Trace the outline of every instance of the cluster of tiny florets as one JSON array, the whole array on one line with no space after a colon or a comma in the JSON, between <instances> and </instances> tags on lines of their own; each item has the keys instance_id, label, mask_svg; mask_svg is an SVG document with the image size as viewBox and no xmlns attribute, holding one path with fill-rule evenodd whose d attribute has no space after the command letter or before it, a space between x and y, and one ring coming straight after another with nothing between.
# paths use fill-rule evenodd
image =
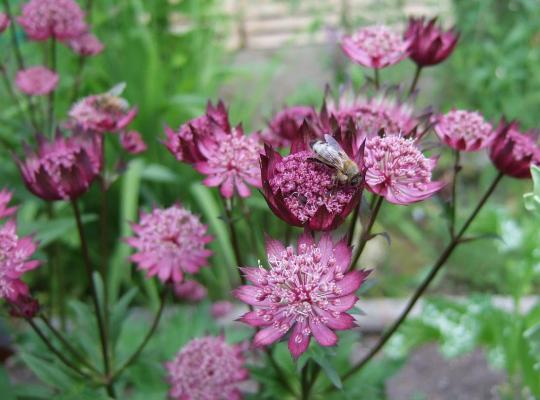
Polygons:
<instances>
[{"instance_id":1,"label":"cluster of tiny florets","mask_svg":"<svg viewBox=\"0 0 540 400\"><path fill-rule=\"evenodd\" d=\"M237 385L248 379L249 373L244 366L245 361L240 346L227 344L223 338L207 336L193 340L181 349L174 360L166 364L170 389L169 394L172 399L179 400L222 400L241 399L241 394Z\"/></svg>"},{"instance_id":2,"label":"cluster of tiny florets","mask_svg":"<svg viewBox=\"0 0 540 400\"><path fill-rule=\"evenodd\" d=\"M480 113L462 110L453 110L439 117L435 129L440 138L453 148L464 151L477 151L490 145L494 133L492 125L486 121Z\"/></svg>"},{"instance_id":3,"label":"cluster of tiny florets","mask_svg":"<svg viewBox=\"0 0 540 400\"><path fill-rule=\"evenodd\" d=\"M434 160L426 158L417 147L412 139L407 139L397 135L389 135L384 137L377 136L369 138L366 142L365 151L366 183L371 191L384 196L388 201L399 204L405 204L424 199L440 188L439 184L431 183L431 174L435 164Z\"/></svg>"},{"instance_id":4,"label":"cluster of tiny florets","mask_svg":"<svg viewBox=\"0 0 540 400\"><path fill-rule=\"evenodd\" d=\"M208 228L200 222L199 218L192 214L187 210L178 205L164 209L155 209L150 213L146 213L142 215L139 223L132 226L135 236L127 239L128 243L137 249L137 253L131 256L131 260L137 263L141 269L147 270L148 276L158 276L161 281L166 282L170 281L178 283L184 280L184 273L197 273L206 263L211 252L204 247L212 238L206 234Z\"/></svg>"},{"instance_id":5,"label":"cluster of tiny florets","mask_svg":"<svg viewBox=\"0 0 540 400\"><path fill-rule=\"evenodd\" d=\"M30 38L34 40L45 40L49 38L54 38L60 40L74 39L86 32L87 28L84 18L84 14L79 5L74 0L31 0L22 7L22 15L18 19L19 23Z\"/></svg>"},{"instance_id":6,"label":"cluster of tiny florets","mask_svg":"<svg viewBox=\"0 0 540 400\"><path fill-rule=\"evenodd\" d=\"M40 264L37 260L28 260L36 250L37 247L30 237L19 238L16 232L16 225L14 221L10 220L5 223L0 229L0 298L4 298L13 301L17 301L19 295L26 295L28 291L27 287L19 278L27 271L35 268Z\"/></svg>"},{"instance_id":7,"label":"cluster of tiny florets","mask_svg":"<svg viewBox=\"0 0 540 400\"><path fill-rule=\"evenodd\" d=\"M335 177L335 171L329 167L313 160L313 152L303 151L283 158L276 166L275 174L269 183L273 193L281 192L287 207L301 222L305 222L314 216L320 207L324 207L332 214L339 214L354 196L356 189L349 186L340 186Z\"/></svg>"},{"instance_id":8,"label":"cluster of tiny florets","mask_svg":"<svg viewBox=\"0 0 540 400\"><path fill-rule=\"evenodd\" d=\"M86 31L85 33L75 38L71 39L67 42L68 47L70 48L77 54L88 57L89 56L94 56L100 54L104 50L104 46L102 42L93 34Z\"/></svg>"},{"instance_id":9,"label":"cluster of tiny florets","mask_svg":"<svg viewBox=\"0 0 540 400\"><path fill-rule=\"evenodd\" d=\"M41 66L35 66L17 72L15 82L18 89L22 92L29 95L36 96L46 95L55 90L59 80L58 74L48 68Z\"/></svg>"}]
</instances>

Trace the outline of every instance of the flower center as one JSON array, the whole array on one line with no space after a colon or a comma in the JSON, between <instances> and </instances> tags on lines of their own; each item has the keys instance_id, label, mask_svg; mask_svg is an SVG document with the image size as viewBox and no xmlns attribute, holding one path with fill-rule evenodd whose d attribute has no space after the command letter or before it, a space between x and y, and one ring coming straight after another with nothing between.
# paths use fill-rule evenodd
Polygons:
<instances>
[{"instance_id":1,"label":"flower center","mask_svg":"<svg viewBox=\"0 0 540 400\"><path fill-rule=\"evenodd\" d=\"M358 47L374 58L380 58L392 52L400 52L404 50L404 42L401 35L383 26L375 26L371 27L367 27L362 29L353 35L353 40Z\"/></svg>"}]
</instances>

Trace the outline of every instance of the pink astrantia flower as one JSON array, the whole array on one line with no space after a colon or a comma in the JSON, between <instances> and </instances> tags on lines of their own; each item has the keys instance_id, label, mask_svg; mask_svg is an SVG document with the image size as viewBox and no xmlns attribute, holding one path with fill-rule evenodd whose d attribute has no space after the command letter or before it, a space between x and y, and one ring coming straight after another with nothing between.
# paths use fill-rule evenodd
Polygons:
<instances>
[{"instance_id":1,"label":"pink astrantia flower","mask_svg":"<svg viewBox=\"0 0 540 400\"><path fill-rule=\"evenodd\" d=\"M21 280L22 274L39 266L40 262L36 260L30 260L37 248L37 244L29 237L19 238L16 232L16 224L14 220L8 220L4 225L0 227L0 298L4 298L11 302L17 302L19 296L28 296L28 286Z\"/></svg>"},{"instance_id":2,"label":"pink astrantia flower","mask_svg":"<svg viewBox=\"0 0 540 400\"><path fill-rule=\"evenodd\" d=\"M239 400L243 397L238 387L241 382L248 380L249 373L245 366L245 362L241 345L231 345L226 343L223 337L206 336L192 340L181 349L173 361L166 363L170 388L169 393L170 398L176 400Z\"/></svg>"},{"instance_id":3,"label":"pink astrantia flower","mask_svg":"<svg viewBox=\"0 0 540 400\"><path fill-rule=\"evenodd\" d=\"M375 136L367 139L365 147L365 165L367 169L365 179L367 187L371 192L382 196L388 201L395 204L405 205L427 199L444 186L444 182L431 182L432 171L435 167L437 162L436 158L426 158L416 146L414 140L404 138L398 135L389 135L383 137Z\"/></svg>"},{"instance_id":4,"label":"pink astrantia flower","mask_svg":"<svg viewBox=\"0 0 540 400\"><path fill-rule=\"evenodd\" d=\"M306 139L321 136L312 132L314 128L304 124L301 129L302 135L293 143L290 155L283 157L269 146L265 146L265 154L261 155L261 172L265 199L273 212L287 223L295 226L306 227L312 230L332 230L342 223L348 215L360 201L363 185L344 185L337 182L335 169L315 160L314 155ZM347 133L343 135L347 140L342 139L341 131L337 130L334 137L341 145L352 161L356 163L362 172L362 153L353 134Z\"/></svg>"},{"instance_id":5,"label":"pink astrantia flower","mask_svg":"<svg viewBox=\"0 0 540 400\"><path fill-rule=\"evenodd\" d=\"M205 287L196 281L192 280L188 280L180 283L176 283L173 287L174 292L177 297L183 299L194 302L200 301L207 297L207 291Z\"/></svg>"},{"instance_id":6,"label":"pink astrantia flower","mask_svg":"<svg viewBox=\"0 0 540 400\"><path fill-rule=\"evenodd\" d=\"M177 132L169 127L164 128L167 138L164 144L177 160L191 164L205 160L205 156L201 152L198 145L201 138L213 135L214 130L218 129L222 131L229 132L231 128L229 121L227 109L221 100L215 107L211 102L208 102L205 114L191 120L180 126Z\"/></svg>"},{"instance_id":7,"label":"pink astrantia flower","mask_svg":"<svg viewBox=\"0 0 540 400\"><path fill-rule=\"evenodd\" d=\"M18 19L19 24L22 26L29 38L39 41L54 38L61 41L75 38L84 33L87 29L84 19L84 13L76 2L72 0L31 0L22 6L22 14Z\"/></svg>"},{"instance_id":8,"label":"pink astrantia flower","mask_svg":"<svg viewBox=\"0 0 540 400\"><path fill-rule=\"evenodd\" d=\"M291 145L292 141L300 135L300 128L304 120L316 121L318 117L316 112L312 107L302 106L293 106L291 107L286 107L275 115L269 124L269 128L262 136L264 141L277 148L285 148Z\"/></svg>"},{"instance_id":9,"label":"pink astrantia flower","mask_svg":"<svg viewBox=\"0 0 540 400\"><path fill-rule=\"evenodd\" d=\"M42 66L35 66L17 72L15 80L16 85L19 90L24 93L33 96L37 96L46 95L56 89L59 81L59 77L57 73Z\"/></svg>"},{"instance_id":10,"label":"pink astrantia flower","mask_svg":"<svg viewBox=\"0 0 540 400\"><path fill-rule=\"evenodd\" d=\"M231 301L221 300L223 301L218 301L212 304L211 309L211 315L215 318L221 318L226 316L230 313L231 313L234 307L233 303L229 302Z\"/></svg>"},{"instance_id":11,"label":"pink astrantia flower","mask_svg":"<svg viewBox=\"0 0 540 400\"><path fill-rule=\"evenodd\" d=\"M246 136L241 125L232 128L229 122L227 111L223 103L219 102L216 108L209 102L206 114L184 124L177 133L170 129L166 129L167 138L165 145L178 160L192 164L197 171L207 176L202 183L209 187L220 187L220 193L225 198L231 198L236 193L245 198L250 196L251 192L247 184L259 188L261 184L259 164L259 154L262 149L258 134Z\"/></svg>"},{"instance_id":12,"label":"pink astrantia flower","mask_svg":"<svg viewBox=\"0 0 540 400\"><path fill-rule=\"evenodd\" d=\"M540 165L540 147L538 144L538 136L537 132L521 132L519 125L516 121L506 122L503 118L496 129L495 136L490 149L490 158L497 169L504 174L519 179L531 179L530 169L531 165Z\"/></svg>"},{"instance_id":13,"label":"pink astrantia flower","mask_svg":"<svg viewBox=\"0 0 540 400\"><path fill-rule=\"evenodd\" d=\"M148 277L157 276L163 282L171 282L178 283L183 281L185 273L196 274L207 262L207 258L213 253L204 247L213 239L207 233L207 226L202 224L198 218L179 205L175 205L165 209L156 208L150 213L142 213L138 224L131 225L135 235L125 241L138 251L131 256L130 260L138 264L139 268L147 271Z\"/></svg>"},{"instance_id":14,"label":"pink astrantia flower","mask_svg":"<svg viewBox=\"0 0 540 400\"><path fill-rule=\"evenodd\" d=\"M335 330L347 330L356 326L353 317L345 312L354 306L358 299L355 294L370 273L365 270L349 271L352 251L345 239L333 243L329 233L325 233L316 244L309 232L299 237L297 250L290 246L286 248L278 241L268 238L266 245L270 269L258 268L241 268L247 278L253 285L244 285L235 290L235 297L255 308L241 317L240 321L257 328L261 328L254 337L255 346L267 346L281 339L287 332L291 331L288 343L289 349L294 358L298 358L307 349L312 335L321 346L335 346L338 340Z\"/></svg>"},{"instance_id":15,"label":"pink astrantia flower","mask_svg":"<svg viewBox=\"0 0 540 400\"><path fill-rule=\"evenodd\" d=\"M4 13L0 13L0 33L4 32L10 25L10 21L11 22L8 16Z\"/></svg>"},{"instance_id":16,"label":"pink astrantia flower","mask_svg":"<svg viewBox=\"0 0 540 400\"><path fill-rule=\"evenodd\" d=\"M383 25L363 27L350 36L345 36L342 40L341 46L346 55L354 62L369 68L379 69L396 64L404 59L408 56L410 41L405 39L398 33Z\"/></svg>"},{"instance_id":17,"label":"pink astrantia flower","mask_svg":"<svg viewBox=\"0 0 540 400\"><path fill-rule=\"evenodd\" d=\"M8 207L8 205L11 200L13 195L12 192L6 189L4 189L0 191L0 219L10 216L11 216L17 211L17 207Z\"/></svg>"},{"instance_id":18,"label":"pink astrantia flower","mask_svg":"<svg viewBox=\"0 0 540 400\"><path fill-rule=\"evenodd\" d=\"M435 126L435 131L441 140L449 146L454 149L468 152L477 151L489 146L494 136L493 126L486 121L480 113L463 110L455 110L455 109L443 115L434 118Z\"/></svg>"},{"instance_id":19,"label":"pink astrantia flower","mask_svg":"<svg viewBox=\"0 0 540 400\"><path fill-rule=\"evenodd\" d=\"M139 154L147 150L147 146L142 137L140 133L136 131L122 131L120 134L120 143L123 148L129 153L134 154Z\"/></svg>"},{"instance_id":20,"label":"pink astrantia flower","mask_svg":"<svg viewBox=\"0 0 540 400\"><path fill-rule=\"evenodd\" d=\"M358 140L369 135L375 134L380 131L400 133L403 135L410 133L418 126L419 121L414 115L414 110L412 106L407 103L400 101L397 95L393 95L380 93L370 98L366 96L356 95L349 84L341 90L338 99L332 97L330 90L326 90L322 116L325 112L336 119L342 129L344 129L351 118L357 130Z\"/></svg>"},{"instance_id":21,"label":"pink astrantia flower","mask_svg":"<svg viewBox=\"0 0 540 400\"><path fill-rule=\"evenodd\" d=\"M75 38L68 40L67 43L68 47L72 49L76 54L87 57L92 56L98 55L104 50L104 46L102 42L93 34L89 32L86 32L81 35Z\"/></svg>"},{"instance_id":22,"label":"pink astrantia flower","mask_svg":"<svg viewBox=\"0 0 540 400\"><path fill-rule=\"evenodd\" d=\"M119 84L108 92L83 98L73 105L69 112L70 121L68 123L68 127L75 127L86 131L100 133L111 132L115 133L123 130L131 123L137 114L137 107L130 108L129 103L124 98L120 97L125 85Z\"/></svg>"},{"instance_id":23,"label":"pink astrantia flower","mask_svg":"<svg viewBox=\"0 0 540 400\"><path fill-rule=\"evenodd\" d=\"M440 27L436 25L436 17L428 21L423 18L410 18L408 26L404 36L407 39L411 40L410 53L410 57L419 67L432 66L440 63L450 56L454 49L459 39L459 34L453 29L445 31Z\"/></svg>"},{"instance_id":24,"label":"pink astrantia flower","mask_svg":"<svg viewBox=\"0 0 540 400\"><path fill-rule=\"evenodd\" d=\"M22 160L16 159L25 184L29 191L47 201L76 199L87 191L92 183L100 173L102 164L102 139L95 135L84 135L77 133L67 138L59 133L51 142L43 137L38 137L38 148L34 151L26 149L26 158Z\"/></svg>"}]
</instances>

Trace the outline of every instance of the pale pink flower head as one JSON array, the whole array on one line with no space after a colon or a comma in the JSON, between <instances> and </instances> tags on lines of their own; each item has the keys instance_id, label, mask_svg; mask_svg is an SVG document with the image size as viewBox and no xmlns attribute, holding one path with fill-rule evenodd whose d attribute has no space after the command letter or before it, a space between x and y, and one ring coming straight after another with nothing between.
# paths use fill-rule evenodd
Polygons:
<instances>
[{"instance_id":1,"label":"pale pink flower head","mask_svg":"<svg viewBox=\"0 0 540 400\"><path fill-rule=\"evenodd\" d=\"M31 0L22 6L22 14L18 19L18 21L30 39L39 41L53 38L62 41L75 38L84 33L87 29L83 12L77 3L73 0Z\"/></svg>"},{"instance_id":2,"label":"pale pink flower head","mask_svg":"<svg viewBox=\"0 0 540 400\"><path fill-rule=\"evenodd\" d=\"M300 128L304 120L317 121L318 117L317 113L312 107L304 106L294 106L290 107L287 107L277 113L269 123L269 129L263 133L262 137L265 142L277 148L284 148L289 147L294 140L300 135Z\"/></svg>"},{"instance_id":3,"label":"pale pink flower head","mask_svg":"<svg viewBox=\"0 0 540 400\"><path fill-rule=\"evenodd\" d=\"M232 302L225 300L221 300L223 301L218 301L212 304L211 309L211 315L215 318L221 318L226 316L231 313L234 307L233 303L230 303Z\"/></svg>"},{"instance_id":4,"label":"pale pink flower head","mask_svg":"<svg viewBox=\"0 0 540 400\"><path fill-rule=\"evenodd\" d=\"M489 146L494 138L494 130L490 123L485 121L484 117L478 112L454 109L447 113L434 118L435 126L435 131L441 140L453 149L468 152L478 151Z\"/></svg>"},{"instance_id":5,"label":"pale pink flower head","mask_svg":"<svg viewBox=\"0 0 540 400\"><path fill-rule=\"evenodd\" d=\"M35 66L17 72L15 80L15 84L20 91L31 96L40 96L49 94L56 89L59 81L59 75L53 71L43 66Z\"/></svg>"},{"instance_id":6,"label":"pale pink flower head","mask_svg":"<svg viewBox=\"0 0 540 400\"><path fill-rule=\"evenodd\" d=\"M28 287L21 279L22 275L28 271L37 268L41 262L34 260L30 260L37 249L37 244L29 237L19 237L16 232L16 224L14 220L8 220L4 225L0 227L0 297L12 302L16 303L20 296L28 296Z\"/></svg>"},{"instance_id":7,"label":"pale pink flower head","mask_svg":"<svg viewBox=\"0 0 540 400\"><path fill-rule=\"evenodd\" d=\"M103 44L95 35L89 32L86 32L81 35L75 38L68 40L67 43L68 47L73 50L77 54L86 57L98 55L103 51L105 46Z\"/></svg>"},{"instance_id":8,"label":"pale pink flower head","mask_svg":"<svg viewBox=\"0 0 540 400\"><path fill-rule=\"evenodd\" d=\"M206 113L185 123L176 131L168 127L164 128L167 137L164 144L177 160L190 164L205 160L205 157L199 149L198 143L202 138L213 135L215 130L219 130L227 132L231 130L228 114L225 104L221 101L215 106L209 101L206 108Z\"/></svg>"},{"instance_id":9,"label":"pale pink flower head","mask_svg":"<svg viewBox=\"0 0 540 400\"><path fill-rule=\"evenodd\" d=\"M412 139L407 139L399 135L388 135L383 137L375 136L367 139L365 146L366 185L370 191L383 197L389 202L396 204L405 205L427 199L443 187L444 183L431 181L432 171L435 167L437 162L436 158L428 158L423 155Z\"/></svg>"},{"instance_id":10,"label":"pale pink flower head","mask_svg":"<svg viewBox=\"0 0 540 400\"><path fill-rule=\"evenodd\" d=\"M10 25L11 22L8 16L4 13L0 13L0 33L4 32Z\"/></svg>"},{"instance_id":11,"label":"pale pink flower head","mask_svg":"<svg viewBox=\"0 0 540 400\"><path fill-rule=\"evenodd\" d=\"M342 129L345 129L350 119L354 122L357 132L358 140L377 133L381 130L388 133L390 132L406 134L411 133L420 123L419 119L415 117L413 107L409 104L400 100L398 94L383 93L379 93L372 97L368 97L363 95L356 95L350 85L348 85L341 89L338 99L334 99L329 89L326 91L324 103L323 112L335 118Z\"/></svg>"},{"instance_id":12,"label":"pale pink flower head","mask_svg":"<svg viewBox=\"0 0 540 400\"><path fill-rule=\"evenodd\" d=\"M138 264L139 269L146 270L148 277L156 276L164 283L170 282L177 283L183 282L185 273L196 274L207 262L207 258L213 253L205 247L213 238L207 234L207 226L202 224L198 218L190 212L179 205L174 205L165 209L155 208L149 213L142 213L138 224L133 224L132 228L135 234L134 236L126 239L127 243L138 251L130 257L130 260Z\"/></svg>"},{"instance_id":13,"label":"pale pink flower head","mask_svg":"<svg viewBox=\"0 0 540 400\"><path fill-rule=\"evenodd\" d=\"M312 335L321 346L333 346L337 344L338 338L334 331L351 329L356 326L354 318L346 312L356 304L358 298L355 294L370 273L365 270L357 270L349 271L352 251L345 238L334 243L329 233L323 234L317 243L309 233L305 233L300 236L296 250L291 246L286 248L278 241L268 238L266 244L268 257L269 269L261 267L241 268L246 277L252 284L239 287L234 293L237 298L255 308L241 317L240 321L254 327L261 328L254 337L254 345L258 347L269 345L281 339L290 331L288 343L289 349L294 358L298 358L308 347Z\"/></svg>"},{"instance_id":14,"label":"pale pink flower head","mask_svg":"<svg viewBox=\"0 0 540 400\"><path fill-rule=\"evenodd\" d=\"M245 368L245 361L241 345L231 345L225 342L223 337L206 336L206 337L197 338L188 343L179 351L174 360L166 364L170 388L169 393L170 398L176 400L242 400L242 395L238 385L247 380L250 372Z\"/></svg>"},{"instance_id":15,"label":"pale pink flower head","mask_svg":"<svg viewBox=\"0 0 540 400\"><path fill-rule=\"evenodd\" d=\"M312 230L323 231L332 230L341 224L360 201L363 185L352 185L340 184L336 178L336 170L314 159L314 153L306 139L321 136L313 132L314 128L303 123L301 137L294 141L289 155L284 157L266 144L265 153L261 155L261 171L264 196L271 210L280 218L291 225L308 228ZM354 133L349 132L342 135L339 129L334 134L335 139L341 146L351 160L357 164L359 171L363 170L363 158L361 147L357 145Z\"/></svg>"},{"instance_id":16,"label":"pale pink flower head","mask_svg":"<svg viewBox=\"0 0 540 400\"><path fill-rule=\"evenodd\" d=\"M8 205L12 198L13 194L12 192L6 189L2 189L0 192L0 219L2 219L6 217L11 216L17 211L17 207L8 207Z\"/></svg>"},{"instance_id":17,"label":"pale pink flower head","mask_svg":"<svg viewBox=\"0 0 540 400\"><path fill-rule=\"evenodd\" d=\"M134 154L139 154L147 150L147 146L142 137L140 133L136 131L122 131L120 134L120 143L123 148L129 153Z\"/></svg>"},{"instance_id":18,"label":"pale pink flower head","mask_svg":"<svg viewBox=\"0 0 540 400\"><path fill-rule=\"evenodd\" d=\"M26 186L31 193L47 201L62 200L74 200L86 192L94 180L99 176L102 165L102 139L96 135L91 135L76 133L68 137L58 133L54 139L50 140L38 136L38 146L36 150L26 149L26 156L24 160L17 159L17 163Z\"/></svg>"},{"instance_id":19,"label":"pale pink flower head","mask_svg":"<svg viewBox=\"0 0 540 400\"><path fill-rule=\"evenodd\" d=\"M174 284L173 288L175 296L181 299L189 301L196 302L200 301L207 297L207 292L206 288L195 280L189 280Z\"/></svg>"},{"instance_id":20,"label":"pale pink flower head","mask_svg":"<svg viewBox=\"0 0 540 400\"><path fill-rule=\"evenodd\" d=\"M502 173L513 178L524 179L531 179L531 174L530 169L532 165L540 165L540 147L538 143L538 132L532 131L526 132L522 132L519 125L516 121L508 122L502 118L495 132L495 137L491 144L490 153L490 158L496 168Z\"/></svg>"},{"instance_id":21,"label":"pale pink flower head","mask_svg":"<svg viewBox=\"0 0 540 400\"><path fill-rule=\"evenodd\" d=\"M404 59L408 56L409 52L410 41L402 37L402 35L383 25L375 25L366 27L360 29L350 36L345 36L342 40L341 46L346 55L354 62L363 66L370 68L379 69L396 64Z\"/></svg>"},{"instance_id":22,"label":"pale pink flower head","mask_svg":"<svg viewBox=\"0 0 540 400\"><path fill-rule=\"evenodd\" d=\"M70 109L68 126L77 128L86 131L100 133L111 132L115 133L124 130L133 120L138 112L136 107L130 108L129 104L126 99L120 97L126 85L122 83L114 87L108 92L96 95L92 95L84 98L75 103Z\"/></svg>"}]
</instances>

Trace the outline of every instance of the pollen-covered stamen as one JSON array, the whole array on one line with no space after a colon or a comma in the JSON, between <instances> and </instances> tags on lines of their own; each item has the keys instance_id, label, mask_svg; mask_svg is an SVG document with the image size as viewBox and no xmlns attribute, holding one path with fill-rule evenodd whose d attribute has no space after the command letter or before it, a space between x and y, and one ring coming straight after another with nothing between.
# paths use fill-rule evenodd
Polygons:
<instances>
[{"instance_id":1,"label":"pollen-covered stamen","mask_svg":"<svg viewBox=\"0 0 540 400\"><path fill-rule=\"evenodd\" d=\"M485 121L483 117L480 113L463 110L453 110L439 117L435 129L440 138L452 147L465 151L478 150L489 145L493 136L493 130L492 125Z\"/></svg>"},{"instance_id":2,"label":"pollen-covered stamen","mask_svg":"<svg viewBox=\"0 0 540 400\"><path fill-rule=\"evenodd\" d=\"M276 167L276 172L269 185L274 193L281 192L287 207L301 222L305 222L314 216L320 207L325 207L330 213L339 214L351 200L355 193L356 188L344 185L340 185L336 178L336 170L313 159L313 152L303 151L284 157Z\"/></svg>"},{"instance_id":3,"label":"pollen-covered stamen","mask_svg":"<svg viewBox=\"0 0 540 400\"><path fill-rule=\"evenodd\" d=\"M404 50L404 42L402 36L398 33L384 26L378 25L364 28L353 34L352 38L356 45L357 46L373 58L381 58L392 52L399 52Z\"/></svg>"},{"instance_id":4,"label":"pollen-covered stamen","mask_svg":"<svg viewBox=\"0 0 540 400\"><path fill-rule=\"evenodd\" d=\"M225 137L219 142L216 150L208 160L209 166L216 170L226 171L237 174L248 175L255 179L260 175L259 168L259 157L261 149L261 145L254 138L243 135L238 135L234 133Z\"/></svg>"}]
</instances>

